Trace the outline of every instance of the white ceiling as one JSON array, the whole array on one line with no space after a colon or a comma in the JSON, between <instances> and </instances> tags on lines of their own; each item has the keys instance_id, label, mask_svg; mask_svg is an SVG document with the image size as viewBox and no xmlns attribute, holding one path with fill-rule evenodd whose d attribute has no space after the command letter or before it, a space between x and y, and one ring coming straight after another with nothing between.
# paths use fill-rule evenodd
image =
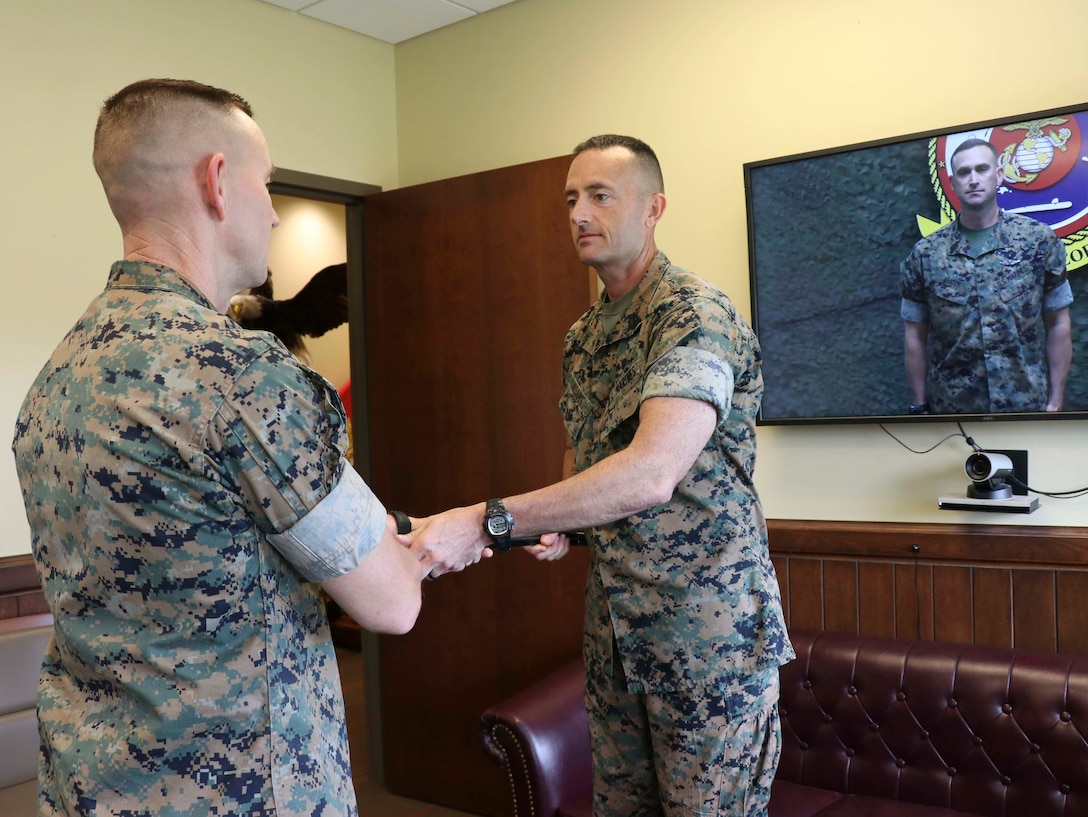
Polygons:
<instances>
[{"instance_id":1,"label":"white ceiling","mask_svg":"<svg viewBox=\"0 0 1088 817\"><path fill-rule=\"evenodd\" d=\"M263 0L269 3L394 44L507 4L516 0L391 0Z\"/></svg>"}]
</instances>

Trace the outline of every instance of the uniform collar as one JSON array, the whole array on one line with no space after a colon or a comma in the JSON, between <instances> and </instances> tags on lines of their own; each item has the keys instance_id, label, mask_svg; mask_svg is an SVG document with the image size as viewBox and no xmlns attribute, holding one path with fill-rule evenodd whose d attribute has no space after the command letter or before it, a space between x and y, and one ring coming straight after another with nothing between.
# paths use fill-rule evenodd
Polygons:
<instances>
[{"instance_id":1,"label":"uniform collar","mask_svg":"<svg viewBox=\"0 0 1088 817\"><path fill-rule=\"evenodd\" d=\"M1003 225L1007 219L1004 210L999 210L999 216L992 229L990 236L981 252L972 255L971 246L961 227L959 215L953 223L954 235L950 250L952 254L976 257L991 251L1001 245L1003 238Z\"/></svg>"},{"instance_id":2,"label":"uniform collar","mask_svg":"<svg viewBox=\"0 0 1088 817\"><path fill-rule=\"evenodd\" d=\"M107 285L107 289L132 289L147 292L157 291L178 294L201 305L218 312L213 304L178 271L165 265L142 261L120 260L112 264Z\"/></svg>"},{"instance_id":3,"label":"uniform collar","mask_svg":"<svg viewBox=\"0 0 1088 817\"><path fill-rule=\"evenodd\" d=\"M672 265L667 256L659 250L635 288L633 297L627 309L611 331L605 337L598 332L589 348L593 351L639 332L644 315L654 300L666 272ZM593 319L600 321L605 297L603 293L593 308Z\"/></svg>"}]
</instances>

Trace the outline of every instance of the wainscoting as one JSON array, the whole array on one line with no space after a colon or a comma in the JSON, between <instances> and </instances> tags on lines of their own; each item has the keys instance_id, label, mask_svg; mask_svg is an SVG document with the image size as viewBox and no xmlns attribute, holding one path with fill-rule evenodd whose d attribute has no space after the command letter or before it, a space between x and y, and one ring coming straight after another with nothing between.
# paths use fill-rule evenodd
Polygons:
<instances>
[{"instance_id":1,"label":"wainscoting","mask_svg":"<svg viewBox=\"0 0 1088 817\"><path fill-rule=\"evenodd\" d=\"M829 521L769 520L770 551L781 584L787 620L791 626L876 635L888 635L1088 654L1088 528L874 523ZM29 555L0 558L0 619L48 612Z\"/></svg>"},{"instance_id":2,"label":"wainscoting","mask_svg":"<svg viewBox=\"0 0 1088 817\"><path fill-rule=\"evenodd\" d=\"M789 626L855 633L907 637L1088 654L1088 528L872 523L772 520L768 523L771 554L777 571Z\"/></svg>"},{"instance_id":3,"label":"wainscoting","mask_svg":"<svg viewBox=\"0 0 1088 817\"><path fill-rule=\"evenodd\" d=\"M44 596L40 588L31 555L0 558L0 619L12 618L49 612Z\"/></svg>"}]
</instances>

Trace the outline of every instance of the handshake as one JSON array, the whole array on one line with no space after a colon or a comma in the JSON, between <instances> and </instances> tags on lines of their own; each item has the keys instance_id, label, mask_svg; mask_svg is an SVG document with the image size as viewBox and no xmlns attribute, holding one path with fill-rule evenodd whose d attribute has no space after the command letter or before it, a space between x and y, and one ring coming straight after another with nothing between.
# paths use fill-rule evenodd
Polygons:
<instances>
[{"instance_id":1,"label":"handshake","mask_svg":"<svg viewBox=\"0 0 1088 817\"><path fill-rule=\"evenodd\" d=\"M494 537L484 525L485 505L481 503L473 506L453 509L430 517L412 518L399 511L391 512L397 524L397 541L413 552L426 572L425 578L434 579L448 572L458 572L498 552L505 552L517 547L524 547L539 560L554 560L564 557L571 547L588 545L585 531L575 531L525 536ZM509 529L514 529L511 519Z\"/></svg>"}]
</instances>

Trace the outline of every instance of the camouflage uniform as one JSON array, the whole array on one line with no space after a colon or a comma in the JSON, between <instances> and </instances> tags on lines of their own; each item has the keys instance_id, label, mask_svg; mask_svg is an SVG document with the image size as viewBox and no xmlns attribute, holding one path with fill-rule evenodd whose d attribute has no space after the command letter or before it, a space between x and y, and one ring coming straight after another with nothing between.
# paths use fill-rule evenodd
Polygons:
<instances>
[{"instance_id":1,"label":"camouflage uniform","mask_svg":"<svg viewBox=\"0 0 1088 817\"><path fill-rule=\"evenodd\" d=\"M902 319L929 325L926 399L934 413L975 413L1045 411L1048 400L1048 373L1044 312L1067 308L1073 299L1066 273L1066 252L1051 228L1030 217L1002 212L992 235L974 252L957 221L920 240L901 266Z\"/></svg>"},{"instance_id":2,"label":"camouflage uniform","mask_svg":"<svg viewBox=\"0 0 1088 817\"><path fill-rule=\"evenodd\" d=\"M346 571L373 547L385 526L385 511L368 491L345 497L360 480L344 465L345 421L337 393L323 378L304 367L269 333L245 331L217 311L175 271L157 265L118 261L111 271L108 286L76 324L37 378L20 412L13 445L40 579L55 618L55 635L45 658L38 698L41 745L39 815L356 815L342 697L324 606L313 584ZM347 498L365 507L365 521L328 535L328 553L270 546L282 532L324 515L310 510Z\"/></svg>"},{"instance_id":3,"label":"camouflage uniform","mask_svg":"<svg viewBox=\"0 0 1088 817\"><path fill-rule=\"evenodd\" d=\"M625 756L614 763L621 770L652 737L636 733L645 727L633 724L592 698L610 688L635 695L667 697L689 722L716 714L731 722L771 712L772 751L763 785L769 785L777 760L777 667L795 657L784 624L778 585L768 552L765 524L753 482L755 455L755 417L763 391L758 342L727 297L693 274L674 266L660 252L634 293L632 303L611 332L603 333L600 301L569 330L564 347L564 390L560 405L573 444L576 466L580 471L629 446L635 434L641 401L664 396L704 400L717 408L718 424L702 453L666 503L593 530L593 559L587 582L585 656L591 691L590 715ZM597 746L595 753L597 813L623 813L630 805L608 805L606 787L623 786ZM632 783L634 799L651 797L642 783ZM670 781L664 799L684 781Z\"/></svg>"}]
</instances>

